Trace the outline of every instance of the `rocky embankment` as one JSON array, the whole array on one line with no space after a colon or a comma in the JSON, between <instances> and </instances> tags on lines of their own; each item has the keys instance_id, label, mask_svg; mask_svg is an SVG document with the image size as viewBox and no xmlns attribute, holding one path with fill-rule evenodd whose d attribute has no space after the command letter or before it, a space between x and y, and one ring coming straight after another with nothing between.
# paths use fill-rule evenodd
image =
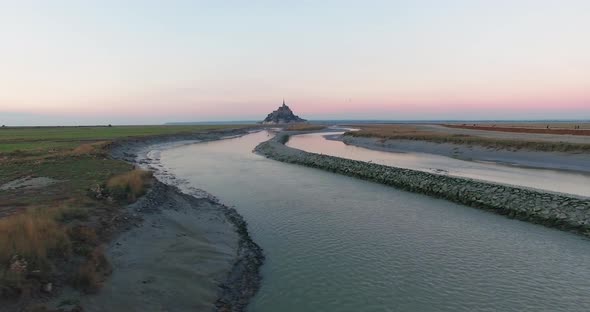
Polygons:
<instances>
[{"instance_id":1,"label":"rocky embankment","mask_svg":"<svg viewBox=\"0 0 590 312\"><path fill-rule=\"evenodd\" d=\"M590 199L560 194L550 193L529 189L490 183L464 178L446 176L433 174L425 172L388 166L301 151L288 147L284 145L292 134L283 132L272 139L257 146L255 151L269 158L284 162L302 165L368 180L406 190L446 199L458 203L490 211L511 217L560 229L579 233L586 236L590 236Z\"/></svg>"}]
</instances>

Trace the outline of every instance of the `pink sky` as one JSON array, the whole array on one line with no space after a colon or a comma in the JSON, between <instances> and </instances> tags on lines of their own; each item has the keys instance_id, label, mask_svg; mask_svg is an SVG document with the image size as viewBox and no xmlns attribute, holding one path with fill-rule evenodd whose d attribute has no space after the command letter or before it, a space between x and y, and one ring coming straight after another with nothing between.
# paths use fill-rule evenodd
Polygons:
<instances>
[{"instance_id":1,"label":"pink sky","mask_svg":"<svg viewBox=\"0 0 590 312\"><path fill-rule=\"evenodd\" d=\"M142 3L107 1L101 4L28 2L0 5L0 19L7 25L0 30L0 86L0 123L19 124L137 123L159 123L173 121L237 120L260 119L279 105L284 97L298 115L310 119L590 119L590 41L586 38L590 29L590 1L514 1L480 2L455 0L447 2L425 1L371 1L364 3L342 1L321 3L260 5L223 5L171 2L165 6Z\"/></svg>"}]
</instances>

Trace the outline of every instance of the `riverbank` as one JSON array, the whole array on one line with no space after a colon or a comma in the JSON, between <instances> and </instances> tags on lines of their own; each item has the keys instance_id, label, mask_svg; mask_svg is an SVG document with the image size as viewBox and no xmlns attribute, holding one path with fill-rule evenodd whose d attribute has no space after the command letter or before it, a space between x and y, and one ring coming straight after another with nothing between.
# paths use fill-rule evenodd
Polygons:
<instances>
[{"instance_id":1,"label":"riverbank","mask_svg":"<svg viewBox=\"0 0 590 312\"><path fill-rule=\"evenodd\" d=\"M126 208L126 212L136 220L107 245L106 254L113 264L113 274L104 284L100 292L94 295L83 295L72 290L66 291L52 303L57 307L65 302L80 305L86 311L113 311L117 310L146 311L194 310L201 311L244 311L250 299L260 287L259 269L264 259L261 248L253 242L248 233L246 222L235 210L220 203L204 191L182 189L182 183L158 166L157 160L150 157L151 151L164 149L177 145L216 140L247 134L249 129L230 129L205 133L168 135L117 141L110 146L111 157L154 171L155 181L147 194Z\"/></svg>"},{"instance_id":2,"label":"riverbank","mask_svg":"<svg viewBox=\"0 0 590 312\"><path fill-rule=\"evenodd\" d=\"M310 153L288 147L284 144L293 133L281 133L276 137L255 147L257 152L269 158L285 162L308 166L393 186L397 188L441 198L469 206L487 210L514 218L578 233L590 237L590 201L586 198L546 192L541 192L536 190L489 183L469 179L439 175L425 172L398 168L330 156Z\"/></svg>"},{"instance_id":3,"label":"riverbank","mask_svg":"<svg viewBox=\"0 0 590 312\"><path fill-rule=\"evenodd\" d=\"M497 149L474 145L467 145L448 143L438 143L426 141L414 140L391 140L369 137L358 137L347 135L330 135L327 139L341 141L346 144L381 151L402 153L407 152L414 152L432 154L455 158L463 160L472 161L493 162L517 166L535 168L551 169L590 173L590 153L584 153L548 152L541 151Z\"/></svg>"},{"instance_id":4,"label":"riverbank","mask_svg":"<svg viewBox=\"0 0 590 312\"><path fill-rule=\"evenodd\" d=\"M448 143L457 145L476 146L496 150L523 150L549 152L586 153L590 152L590 136L528 133L517 133L444 127L446 126L436 124L383 124L379 125L351 125L359 130L346 133L347 136L376 138L387 140L399 140L422 141L437 143Z\"/></svg>"}]
</instances>

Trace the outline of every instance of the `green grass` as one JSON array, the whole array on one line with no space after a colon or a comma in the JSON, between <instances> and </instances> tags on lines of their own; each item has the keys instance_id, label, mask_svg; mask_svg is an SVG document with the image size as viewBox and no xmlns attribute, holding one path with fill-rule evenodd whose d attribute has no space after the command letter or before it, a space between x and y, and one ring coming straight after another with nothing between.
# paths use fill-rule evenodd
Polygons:
<instances>
[{"instance_id":1,"label":"green grass","mask_svg":"<svg viewBox=\"0 0 590 312\"><path fill-rule=\"evenodd\" d=\"M2 207L25 206L63 198L85 196L88 189L98 184L104 184L111 177L131 170L131 166L124 162L108 159L107 154L108 142L133 137L155 136L182 133L204 132L232 128L245 127L236 125L191 125L187 126L125 126L103 127L30 127L0 128L0 185L16 179L29 176L38 177L47 177L60 181L41 189L17 190L0 191L0 217Z\"/></svg>"},{"instance_id":2,"label":"green grass","mask_svg":"<svg viewBox=\"0 0 590 312\"><path fill-rule=\"evenodd\" d=\"M81 143L74 141L65 142L47 141L34 141L12 142L4 142L0 141L0 154L4 154L11 153L19 154L19 152L26 152L27 155L38 155L43 153L52 149L57 150L65 150L74 148Z\"/></svg>"},{"instance_id":3,"label":"green grass","mask_svg":"<svg viewBox=\"0 0 590 312\"><path fill-rule=\"evenodd\" d=\"M244 127L239 125L185 125L171 126L157 125L155 126L125 126L101 127L97 126L93 127L18 127L0 128L0 154L12 153L16 151L31 152L34 154L43 154L45 151L54 150L60 151L69 149L85 142L107 141L125 138L134 137L165 135L184 133L201 132L231 128Z\"/></svg>"},{"instance_id":4,"label":"green grass","mask_svg":"<svg viewBox=\"0 0 590 312\"><path fill-rule=\"evenodd\" d=\"M4 191L0 191L1 206L17 207L35 205L40 205L70 198L81 198L86 197L88 190L98 184L103 184L111 177L131 170L132 166L124 162L101 157L85 156L78 157L71 156L67 157L59 157L46 159L41 161L9 162L0 166L0 184L27 176L46 177L58 180L56 183L39 189L16 189Z\"/></svg>"},{"instance_id":5,"label":"green grass","mask_svg":"<svg viewBox=\"0 0 590 312\"><path fill-rule=\"evenodd\" d=\"M186 132L207 131L219 129L240 127L233 125L201 125L175 126L155 125L153 126L129 126L97 127L16 127L0 129L0 141L13 139L22 140L34 140L38 141L45 140L100 140L113 139L125 137L155 135L170 134Z\"/></svg>"}]
</instances>

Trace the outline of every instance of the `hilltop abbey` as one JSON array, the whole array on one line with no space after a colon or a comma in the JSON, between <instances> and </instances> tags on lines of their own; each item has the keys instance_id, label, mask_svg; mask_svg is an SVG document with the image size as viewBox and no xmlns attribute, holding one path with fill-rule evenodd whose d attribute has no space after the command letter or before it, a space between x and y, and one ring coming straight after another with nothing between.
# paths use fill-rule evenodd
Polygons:
<instances>
[{"instance_id":1,"label":"hilltop abbey","mask_svg":"<svg viewBox=\"0 0 590 312\"><path fill-rule=\"evenodd\" d=\"M290 108L286 104L283 98L283 103L279 108L268 115L261 123L264 124L282 124L291 123L306 122L307 120L301 118L294 114Z\"/></svg>"}]
</instances>

